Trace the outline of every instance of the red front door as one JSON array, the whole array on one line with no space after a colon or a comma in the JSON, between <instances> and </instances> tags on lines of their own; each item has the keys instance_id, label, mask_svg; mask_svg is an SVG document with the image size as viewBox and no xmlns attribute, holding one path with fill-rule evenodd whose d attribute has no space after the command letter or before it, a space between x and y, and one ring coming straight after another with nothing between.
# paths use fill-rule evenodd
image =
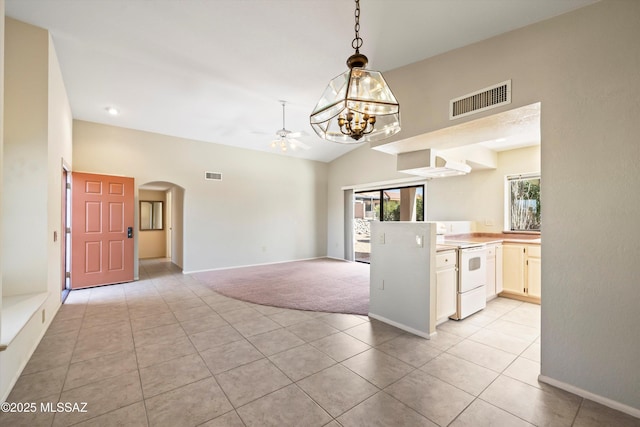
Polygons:
<instances>
[{"instance_id":1,"label":"red front door","mask_svg":"<svg viewBox=\"0 0 640 427\"><path fill-rule=\"evenodd\" d=\"M93 286L133 281L134 253L133 229L134 225L134 178L72 172L72 212L71 245L72 258L71 273L71 288L75 289Z\"/></svg>"}]
</instances>

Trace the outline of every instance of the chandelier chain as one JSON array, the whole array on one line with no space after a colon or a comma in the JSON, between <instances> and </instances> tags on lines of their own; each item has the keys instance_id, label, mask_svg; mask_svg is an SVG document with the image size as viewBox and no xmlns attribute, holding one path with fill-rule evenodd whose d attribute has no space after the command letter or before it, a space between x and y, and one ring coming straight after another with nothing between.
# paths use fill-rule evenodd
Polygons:
<instances>
[{"instance_id":1,"label":"chandelier chain","mask_svg":"<svg viewBox=\"0 0 640 427\"><path fill-rule=\"evenodd\" d=\"M360 25L359 21L360 17L360 9L359 0L355 0L356 6L355 13L354 11L355 23L354 27L355 33L355 37L352 42L352 47L356 53L359 53L359 48L363 46L363 41L359 34Z\"/></svg>"}]
</instances>

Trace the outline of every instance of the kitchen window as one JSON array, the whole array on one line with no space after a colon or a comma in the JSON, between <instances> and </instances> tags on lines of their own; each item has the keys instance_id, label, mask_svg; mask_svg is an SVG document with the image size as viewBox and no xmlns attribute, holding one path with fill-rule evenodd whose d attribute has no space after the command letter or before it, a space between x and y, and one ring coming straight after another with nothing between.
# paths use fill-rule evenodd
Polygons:
<instances>
[{"instance_id":1,"label":"kitchen window","mask_svg":"<svg viewBox=\"0 0 640 427\"><path fill-rule=\"evenodd\" d=\"M540 201L541 177L539 173L527 174L507 176L505 186L506 203L505 214L505 228L509 231L540 231L541 225L541 206Z\"/></svg>"}]
</instances>

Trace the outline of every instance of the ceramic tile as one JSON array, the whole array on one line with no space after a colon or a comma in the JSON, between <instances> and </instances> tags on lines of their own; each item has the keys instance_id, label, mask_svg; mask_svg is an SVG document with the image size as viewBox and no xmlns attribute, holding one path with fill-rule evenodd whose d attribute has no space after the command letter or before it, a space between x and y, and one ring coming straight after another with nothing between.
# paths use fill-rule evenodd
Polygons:
<instances>
[{"instance_id":1,"label":"ceramic tile","mask_svg":"<svg viewBox=\"0 0 640 427\"><path fill-rule=\"evenodd\" d=\"M140 375L144 397L147 398L211 376L211 374L199 354L191 354L167 361L163 363L140 369Z\"/></svg>"},{"instance_id":2,"label":"ceramic tile","mask_svg":"<svg viewBox=\"0 0 640 427\"><path fill-rule=\"evenodd\" d=\"M429 341L421 337L407 334L403 334L376 347L378 350L395 357L412 366L419 367L423 365L441 353L441 351L429 344Z\"/></svg>"},{"instance_id":3,"label":"ceramic tile","mask_svg":"<svg viewBox=\"0 0 640 427\"><path fill-rule=\"evenodd\" d=\"M137 347L145 347L143 346L162 344L170 345L177 339L186 336L186 335L179 323L136 331L133 334L135 345Z\"/></svg>"},{"instance_id":4,"label":"ceramic tile","mask_svg":"<svg viewBox=\"0 0 640 427\"><path fill-rule=\"evenodd\" d=\"M215 376L218 382L233 405L237 408L245 404L283 387L291 383L291 382L280 370L267 359L262 359L251 363L222 373Z\"/></svg>"},{"instance_id":5,"label":"ceramic tile","mask_svg":"<svg viewBox=\"0 0 640 427\"><path fill-rule=\"evenodd\" d=\"M220 316L226 320L230 324L234 324L243 322L252 319L263 316L263 314L249 307L228 311L221 313Z\"/></svg>"},{"instance_id":6,"label":"ceramic tile","mask_svg":"<svg viewBox=\"0 0 640 427\"><path fill-rule=\"evenodd\" d=\"M268 316L287 310L287 309L280 307L269 306L257 304L250 304L250 307L262 314Z\"/></svg>"},{"instance_id":7,"label":"ceramic tile","mask_svg":"<svg viewBox=\"0 0 640 427\"><path fill-rule=\"evenodd\" d=\"M237 367L263 358L263 355L252 345L247 341L243 339L241 340L218 346L199 353L209 369L214 375Z\"/></svg>"},{"instance_id":8,"label":"ceramic tile","mask_svg":"<svg viewBox=\"0 0 640 427\"><path fill-rule=\"evenodd\" d=\"M339 331L323 321L316 319L310 320L287 327L288 330L307 342L310 342L339 332Z\"/></svg>"},{"instance_id":9,"label":"ceramic tile","mask_svg":"<svg viewBox=\"0 0 640 427\"><path fill-rule=\"evenodd\" d=\"M218 327L229 325L219 314L212 313L212 314L196 319L179 322L187 335L192 335L201 332L203 332L214 329Z\"/></svg>"},{"instance_id":10,"label":"ceramic tile","mask_svg":"<svg viewBox=\"0 0 640 427\"><path fill-rule=\"evenodd\" d=\"M331 420L331 416L328 414L295 385L292 384L256 400L237 409L237 411L247 427L270 427L300 426L302 422L305 427L323 426Z\"/></svg>"},{"instance_id":11,"label":"ceramic tile","mask_svg":"<svg viewBox=\"0 0 640 427\"><path fill-rule=\"evenodd\" d=\"M349 314L335 313L331 313L321 317L322 321L341 331L355 326L364 323L365 321L359 317L354 315Z\"/></svg>"},{"instance_id":12,"label":"ceramic tile","mask_svg":"<svg viewBox=\"0 0 640 427\"><path fill-rule=\"evenodd\" d=\"M32 374L38 372L45 371L59 367L68 366L71 360L73 351L72 347L64 351L53 352L39 349L38 347L23 370L22 375Z\"/></svg>"},{"instance_id":13,"label":"ceramic tile","mask_svg":"<svg viewBox=\"0 0 640 427\"><path fill-rule=\"evenodd\" d=\"M420 370L416 370L397 382L386 388L385 391L397 399L437 424L442 425L447 425L474 400L473 396ZM421 390L417 394L416 390Z\"/></svg>"},{"instance_id":14,"label":"ceramic tile","mask_svg":"<svg viewBox=\"0 0 640 427\"><path fill-rule=\"evenodd\" d=\"M636 427L640 426L640 418L636 418L616 410L602 405L587 399L584 399L573 425L575 427L599 427L603 426L620 427Z\"/></svg>"},{"instance_id":15,"label":"ceramic tile","mask_svg":"<svg viewBox=\"0 0 640 427\"><path fill-rule=\"evenodd\" d=\"M517 356L492 347L469 340L465 340L455 345L446 352L450 354L487 368L491 369L497 372L502 372Z\"/></svg>"},{"instance_id":16,"label":"ceramic tile","mask_svg":"<svg viewBox=\"0 0 640 427\"><path fill-rule=\"evenodd\" d=\"M174 312L178 311L187 310L192 308L201 307L206 305L202 299L198 297L183 299L175 301L167 302L168 307L169 306L170 310Z\"/></svg>"},{"instance_id":17,"label":"ceramic tile","mask_svg":"<svg viewBox=\"0 0 640 427\"><path fill-rule=\"evenodd\" d=\"M198 351L202 352L202 351L226 344L244 339L234 328L228 325L225 325L209 330L190 335L189 338Z\"/></svg>"},{"instance_id":18,"label":"ceramic tile","mask_svg":"<svg viewBox=\"0 0 640 427\"><path fill-rule=\"evenodd\" d=\"M297 383L306 393L330 414L334 417L338 416L377 392L379 389L348 369L340 365L334 365L302 380Z\"/></svg>"},{"instance_id":19,"label":"ceramic tile","mask_svg":"<svg viewBox=\"0 0 640 427\"><path fill-rule=\"evenodd\" d=\"M173 312L176 318L181 322L192 320L196 320L216 313L207 305L203 305L198 307L190 308Z\"/></svg>"},{"instance_id":20,"label":"ceramic tile","mask_svg":"<svg viewBox=\"0 0 640 427\"><path fill-rule=\"evenodd\" d=\"M272 314L266 315L272 320L284 327L290 326L304 321L311 320L311 316L302 311L286 309Z\"/></svg>"},{"instance_id":21,"label":"ceramic tile","mask_svg":"<svg viewBox=\"0 0 640 427\"><path fill-rule=\"evenodd\" d=\"M178 322L175 316L170 312L164 312L166 313L155 314L148 316L140 317L136 317L131 319L131 326L133 331L147 329L173 324Z\"/></svg>"},{"instance_id":22,"label":"ceramic tile","mask_svg":"<svg viewBox=\"0 0 640 427\"><path fill-rule=\"evenodd\" d=\"M256 335L274 330L282 327L277 323L265 316L261 316L237 323L233 325L236 330L241 334L246 337Z\"/></svg>"},{"instance_id":23,"label":"ceramic tile","mask_svg":"<svg viewBox=\"0 0 640 427\"><path fill-rule=\"evenodd\" d=\"M453 427L466 427L489 426L527 427L533 427L533 425L515 416L480 399L476 399L448 426Z\"/></svg>"},{"instance_id":24,"label":"ceramic tile","mask_svg":"<svg viewBox=\"0 0 640 427\"><path fill-rule=\"evenodd\" d=\"M205 423L200 425L199 427L245 427L245 424L244 424L235 410L229 412Z\"/></svg>"},{"instance_id":25,"label":"ceramic tile","mask_svg":"<svg viewBox=\"0 0 640 427\"><path fill-rule=\"evenodd\" d=\"M68 369L67 365L57 368L26 375L21 375L9 395L7 401L12 402L30 402L40 398L61 392Z\"/></svg>"},{"instance_id":26,"label":"ceramic tile","mask_svg":"<svg viewBox=\"0 0 640 427\"><path fill-rule=\"evenodd\" d=\"M436 332L436 334L432 336L428 340L428 344L441 350L445 351L462 341L464 338L457 335L451 334L440 330Z\"/></svg>"},{"instance_id":27,"label":"ceramic tile","mask_svg":"<svg viewBox=\"0 0 640 427\"><path fill-rule=\"evenodd\" d=\"M579 408L582 398L550 387L543 390L504 376L500 376L481 394L480 398L535 425L571 426Z\"/></svg>"},{"instance_id":28,"label":"ceramic tile","mask_svg":"<svg viewBox=\"0 0 640 427\"><path fill-rule=\"evenodd\" d=\"M531 343L530 341L522 340L516 337L496 331L486 329L483 329L469 336L470 340L480 343L514 354L518 355L524 351Z\"/></svg>"},{"instance_id":29,"label":"ceramic tile","mask_svg":"<svg viewBox=\"0 0 640 427\"><path fill-rule=\"evenodd\" d=\"M136 352L138 367L143 368L158 364L179 357L195 353L197 351L187 336L183 337L177 338L169 345L163 343L159 344L153 344L146 346L136 348L135 352Z\"/></svg>"},{"instance_id":30,"label":"ceramic tile","mask_svg":"<svg viewBox=\"0 0 640 427\"><path fill-rule=\"evenodd\" d=\"M518 380L538 388L542 388L546 385L538 382L538 377L540 373L540 365L539 363L525 358L519 357L506 369L504 370L503 374L507 376Z\"/></svg>"},{"instance_id":31,"label":"ceramic tile","mask_svg":"<svg viewBox=\"0 0 640 427\"><path fill-rule=\"evenodd\" d=\"M383 388L401 378L411 372L414 368L407 364L376 349L370 349L342 362L343 365L369 381L378 387Z\"/></svg>"},{"instance_id":32,"label":"ceramic tile","mask_svg":"<svg viewBox=\"0 0 640 427\"><path fill-rule=\"evenodd\" d=\"M333 359L339 362L363 352L371 348L369 345L347 334L340 332L311 342L310 344L317 348L324 353Z\"/></svg>"},{"instance_id":33,"label":"ceramic tile","mask_svg":"<svg viewBox=\"0 0 640 427\"><path fill-rule=\"evenodd\" d=\"M276 329L276 330L253 336L247 338L256 348L266 356L270 356L300 345L304 344L304 341L292 333L284 329Z\"/></svg>"},{"instance_id":34,"label":"ceramic tile","mask_svg":"<svg viewBox=\"0 0 640 427\"><path fill-rule=\"evenodd\" d=\"M97 381L131 372L137 369L136 356L134 351L129 350L122 352L116 353L71 364L69 367L63 389L65 391Z\"/></svg>"},{"instance_id":35,"label":"ceramic tile","mask_svg":"<svg viewBox=\"0 0 640 427\"><path fill-rule=\"evenodd\" d=\"M464 391L477 397L499 374L491 370L467 361L446 353L445 352L422 367L421 370L452 385L457 387Z\"/></svg>"},{"instance_id":36,"label":"ceramic tile","mask_svg":"<svg viewBox=\"0 0 640 427\"><path fill-rule=\"evenodd\" d=\"M107 413L80 423L74 425L80 427L103 427L116 426L139 427L147 427L148 425L144 402L138 402L133 404Z\"/></svg>"},{"instance_id":37,"label":"ceramic tile","mask_svg":"<svg viewBox=\"0 0 640 427\"><path fill-rule=\"evenodd\" d=\"M390 426L407 427L415 427L419 426L430 427L436 427L437 425L407 406L387 394L383 392L380 392L350 410L338 418L341 426L348 427L386 427Z\"/></svg>"},{"instance_id":38,"label":"ceramic tile","mask_svg":"<svg viewBox=\"0 0 640 427\"><path fill-rule=\"evenodd\" d=\"M335 361L312 346L305 344L277 354L268 358L293 381L297 381L303 378L320 371L336 363Z\"/></svg>"},{"instance_id":39,"label":"ceramic tile","mask_svg":"<svg viewBox=\"0 0 640 427\"><path fill-rule=\"evenodd\" d=\"M442 331L465 338L466 338L482 329L475 324L464 321L449 320L437 326L437 331Z\"/></svg>"},{"instance_id":40,"label":"ceramic tile","mask_svg":"<svg viewBox=\"0 0 640 427\"><path fill-rule=\"evenodd\" d=\"M396 337L403 333L401 330L376 320L369 321L351 328L344 330L344 332L372 346L379 345Z\"/></svg>"},{"instance_id":41,"label":"ceramic tile","mask_svg":"<svg viewBox=\"0 0 640 427\"><path fill-rule=\"evenodd\" d=\"M214 378L207 378L144 400L150 427L173 427L185 425L193 426L201 424L228 412L233 408L217 383Z\"/></svg>"},{"instance_id":42,"label":"ceramic tile","mask_svg":"<svg viewBox=\"0 0 640 427\"><path fill-rule=\"evenodd\" d=\"M521 357L524 357L530 360L540 363L541 350L540 343L538 342L533 342L521 355Z\"/></svg>"},{"instance_id":43,"label":"ceramic tile","mask_svg":"<svg viewBox=\"0 0 640 427\"><path fill-rule=\"evenodd\" d=\"M516 323L507 321L505 320L499 319L487 326L487 330L488 329L504 333L505 334L511 335L517 338L531 342L538 338L540 335L540 329L534 327L523 325Z\"/></svg>"},{"instance_id":44,"label":"ceramic tile","mask_svg":"<svg viewBox=\"0 0 640 427\"><path fill-rule=\"evenodd\" d=\"M50 403L54 405L58 402L59 392L51 395L36 399L27 396L28 403L35 403L37 411L31 412L10 412L0 411L0 426L19 427L51 426L55 413L47 411L41 411L41 403L46 405ZM18 403L11 399L10 395L6 402Z\"/></svg>"},{"instance_id":45,"label":"ceramic tile","mask_svg":"<svg viewBox=\"0 0 640 427\"><path fill-rule=\"evenodd\" d=\"M109 378L95 382L63 392L60 397L61 402L79 403L86 402L86 413L80 412L60 412L56 413L53 426L58 426L67 425L80 422L132 404L142 400L142 393L139 376L137 371L133 371L118 376Z\"/></svg>"},{"instance_id":46,"label":"ceramic tile","mask_svg":"<svg viewBox=\"0 0 640 427\"><path fill-rule=\"evenodd\" d=\"M204 301L215 311L219 314L229 311L240 309L246 307L245 303L241 301L228 298L225 298L225 300L213 300L213 303L210 303L207 299L207 297L203 297L203 301Z\"/></svg>"}]
</instances>

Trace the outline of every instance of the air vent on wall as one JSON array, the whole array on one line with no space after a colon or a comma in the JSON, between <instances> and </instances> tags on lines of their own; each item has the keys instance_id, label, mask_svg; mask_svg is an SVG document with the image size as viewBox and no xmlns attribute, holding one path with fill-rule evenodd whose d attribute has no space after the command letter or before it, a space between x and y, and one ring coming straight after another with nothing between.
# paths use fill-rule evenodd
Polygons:
<instances>
[{"instance_id":1,"label":"air vent on wall","mask_svg":"<svg viewBox=\"0 0 640 427\"><path fill-rule=\"evenodd\" d=\"M466 116L507 104L511 104L511 80L506 81L451 100L450 99L449 119L451 120Z\"/></svg>"},{"instance_id":2,"label":"air vent on wall","mask_svg":"<svg viewBox=\"0 0 640 427\"><path fill-rule=\"evenodd\" d=\"M222 180L222 174L217 172L205 172L205 180L214 180L218 181Z\"/></svg>"}]
</instances>

